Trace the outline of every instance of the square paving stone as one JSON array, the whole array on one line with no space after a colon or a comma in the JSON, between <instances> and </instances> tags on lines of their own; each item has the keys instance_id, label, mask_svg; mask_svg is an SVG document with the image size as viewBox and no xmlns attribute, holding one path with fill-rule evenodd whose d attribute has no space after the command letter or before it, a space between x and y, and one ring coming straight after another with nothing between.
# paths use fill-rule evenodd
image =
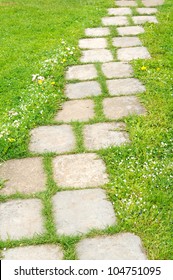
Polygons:
<instances>
[{"instance_id":1,"label":"square paving stone","mask_svg":"<svg viewBox=\"0 0 173 280\"><path fill-rule=\"evenodd\" d=\"M92 118L94 117L94 102L91 100L70 100L72 101L68 101L63 104L62 110L60 110L55 118L56 121L62 121L66 122L77 121L87 121Z\"/></svg>"},{"instance_id":2,"label":"square paving stone","mask_svg":"<svg viewBox=\"0 0 173 280\"><path fill-rule=\"evenodd\" d=\"M0 191L0 194L9 195L19 192L25 194L30 194L32 193L44 191L46 186L46 179L43 166L42 159L40 158L26 158L24 159L19 159L9 160L4 163L0 165L0 178L5 181L4 186Z\"/></svg>"},{"instance_id":3,"label":"square paving stone","mask_svg":"<svg viewBox=\"0 0 173 280\"><path fill-rule=\"evenodd\" d=\"M136 1L132 1L126 0L127 1L123 0L125 1L121 0L123 1L117 1L114 3L118 6L124 7L128 7L133 6L131 7L136 6L137 6L137 5Z\"/></svg>"},{"instance_id":4,"label":"square paving stone","mask_svg":"<svg viewBox=\"0 0 173 280\"><path fill-rule=\"evenodd\" d=\"M62 187L76 187L80 188L91 187L95 187L103 185L108 182L108 177L106 173L106 168L104 163L96 154L92 153L86 154L87 153L83 154L65 155L54 158L53 162L54 178L57 184Z\"/></svg>"},{"instance_id":5,"label":"square paving stone","mask_svg":"<svg viewBox=\"0 0 173 280\"><path fill-rule=\"evenodd\" d=\"M126 47L141 46L142 44L142 43L138 37L117 37L113 38L113 46L118 47L116 48L123 47L121 48Z\"/></svg>"},{"instance_id":6,"label":"square paving stone","mask_svg":"<svg viewBox=\"0 0 173 280\"><path fill-rule=\"evenodd\" d=\"M106 198L106 192L101 189L88 189L86 190L77 190L60 192L56 194L53 198L53 212L57 230L57 234L64 235L75 235L82 234L86 233L94 228L97 229L104 229L116 223L116 219L112 205Z\"/></svg>"},{"instance_id":7,"label":"square paving stone","mask_svg":"<svg viewBox=\"0 0 173 280\"><path fill-rule=\"evenodd\" d=\"M141 241L139 237L131 233L126 232L128 233L122 233L111 236L105 236L101 237L101 236L93 238L88 238L83 240L79 242L76 249L79 260L146 260L147 258L143 248L142 245Z\"/></svg>"},{"instance_id":8,"label":"square paving stone","mask_svg":"<svg viewBox=\"0 0 173 280\"><path fill-rule=\"evenodd\" d=\"M132 19L135 24L143 24L147 22L152 23L158 23L158 22L155 16L133 16Z\"/></svg>"},{"instance_id":9,"label":"square paving stone","mask_svg":"<svg viewBox=\"0 0 173 280\"><path fill-rule=\"evenodd\" d=\"M155 8L137 8L137 12L140 14L153 14L157 13L157 9Z\"/></svg>"},{"instance_id":10,"label":"square paving stone","mask_svg":"<svg viewBox=\"0 0 173 280\"><path fill-rule=\"evenodd\" d=\"M38 127L32 130L31 133L31 139L30 143L29 148L31 152L43 153L48 152L56 152L60 153L72 151L75 147L75 139L73 131L71 126L69 125L58 125L56 126L44 126Z\"/></svg>"},{"instance_id":11,"label":"square paving stone","mask_svg":"<svg viewBox=\"0 0 173 280\"><path fill-rule=\"evenodd\" d=\"M97 73L95 66L92 64L86 64L88 65L83 65L73 66L69 67L66 73L66 79L69 80L90 80L96 78L98 76Z\"/></svg>"},{"instance_id":12,"label":"square paving stone","mask_svg":"<svg viewBox=\"0 0 173 280\"><path fill-rule=\"evenodd\" d=\"M43 219L41 214L42 210L42 205L40 200L38 199L28 199L24 200L18 199L19 200L14 200L3 203L0 203L0 237L2 240L6 240L10 238L11 240L15 240L23 238L33 238L34 236L35 235L44 233L43 224Z\"/></svg>"},{"instance_id":13,"label":"square paving stone","mask_svg":"<svg viewBox=\"0 0 173 280\"><path fill-rule=\"evenodd\" d=\"M61 248L57 245L49 245L45 244L47 245L40 245L30 246L20 247L9 249L3 252L4 260L62 260L63 258L63 254Z\"/></svg>"},{"instance_id":14,"label":"square paving stone","mask_svg":"<svg viewBox=\"0 0 173 280\"><path fill-rule=\"evenodd\" d=\"M89 28L85 29L85 35L91 37L97 37L104 36L102 37L107 36L111 33L110 32L109 28L105 27L99 27L95 28Z\"/></svg>"},{"instance_id":15,"label":"square paving stone","mask_svg":"<svg viewBox=\"0 0 173 280\"><path fill-rule=\"evenodd\" d=\"M93 96L97 96L102 94L101 89L101 88L98 82L94 81L86 81L88 82L83 82L72 84L67 84L65 90L65 94L68 98L73 99L83 98Z\"/></svg>"},{"instance_id":16,"label":"square paving stone","mask_svg":"<svg viewBox=\"0 0 173 280\"><path fill-rule=\"evenodd\" d=\"M140 103L137 97L133 96L125 96L127 97L121 96L122 97L106 98L103 101L103 105L104 113L108 119L118 119L127 116L135 114L139 115L143 114L142 115L146 113L145 109L144 108Z\"/></svg>"},{"instance_id":17,"label":"square paving stone","mask_svg":"<svg viewBox=\"0 0 173 280\"><path fill-rule=\"evenodd\" d=\"M141 34L145 32L144 28L140 26L128 26L126 27L118 27L117 30L118 34L122 36L131 35L136 35Z\"/></svg>"},{"instance_id":18,"label":"square paving stone","mask_svg":"<svg viewBox=\"0 0 173 280\"><path fill-rule=\"evenodd\" d=\"M106 49L97 49L95 50L88 50L82 51L81 63L82 62L86 63L91 62L105 62L112 61L113 59L113 57L111 51Z\"/></svg>"},{"instance_id":19,"label":"square paving stone","mask_svg":"<svg viewBox=\"0 0 173 280\"><path fill-rule=\"evenodd\" d=\"M102 66L102 70L104 74L107 78L117 78L128 77L132 76L133 72L132 66L130 64L121 62L110 62L108 63L104 63Z\"/></svg>"},{"instance_id":20,"label":"square paving stone","mask_svg":"<svg viewBox=\"0 0 173 280\"><path fill-rule=\"evenodd\" d=\"M116 16L123 15L131 15L132 13L131 9L129 8L111 8L109 9L108 10L108 14L111 15L118 15Z\"/></svg>"},{"instance_id":21,"label":"square paving stone","mask_svg":"<svg viewBox=\"0 0 173 280\"><path fill-rule=\"evenodd\" d=\"M117 56L118 60L123 61L130 61L136 59L150 59L151 57L147 49L148 48L142 47L130 47L128 48L122 48L117 50Z\"/></svg>"},{"instance_id":22,"label":"square paving stone","mask_svg":"<svg viewBox=\"0 0 173 280\"><path fill-rule=\"evenodd\" d=\"M143 5L147 7L150 7L162 5L164 2L164 0L142 0Z\"/></svg>"},{"instance_id":23,"label":"square paving stone","mask_svg":"<svg viewBox=\"0 0 173 280\"><path fill-rule=\"evenodd\" d=\"M113 96L118 95L129 95L134 94L141 93L145 91L145 87L138 79L132 78L128 78L126 79L118 79L114 80L106 81L109 92L109 94Z\"/></svg>"},{"instance_id":24,"label":"square paving stone","mask_svg":"<svg viewBox=\"0 0 173 280\"><path fill-rule=\"evenodd\" d=\"M88 38L86 39L80 39L79 42L79 48L84 49L103 49L107 47L107 42L105 38Z\"/></svg>"},{"instance_id":25,"label":"square paving stone","mask_svg":"<svg viewBox=\"0 0 173 280\"><path fill-rule=\"evenodd\" d=\"M128 20L126 16L114 16L116 17L110 16L112 17L106 17L102 18L102 24L106 26L110 26L114 25L119 26L126 25L130 24L128 22Z\"/></svg>"},{"instance_id":26,"label":"square paving stone","mask_svg":"<svg viewBox=\"0 0 173 280\"><path fill-rule=\"evenodd\" d=\"M121 124L115 123L96 123L98 124L86 125L84 128L84 141L85 147L89 150L98 150L103 148L107 148L113 146L119 146L125 143L129 142L128 133L124 131L117 131L123 128L124 130L124 126L120 123Z\"/></svg>"}]
</instances>

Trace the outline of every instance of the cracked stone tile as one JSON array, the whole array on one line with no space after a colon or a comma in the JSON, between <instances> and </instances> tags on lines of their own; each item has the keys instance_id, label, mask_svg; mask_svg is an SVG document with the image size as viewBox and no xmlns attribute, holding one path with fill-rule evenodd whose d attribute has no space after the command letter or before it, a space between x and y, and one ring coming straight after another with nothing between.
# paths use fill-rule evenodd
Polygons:
<instances>
[{"instance_id":1,"label":"cracked stone tile","mask_svg":"<svg viewBox=\"0 0 173 280\"><path fill-rule=\"evenodd\" d=\"M105 27L98 27L96 28L89 28L85 29L85 35L90 37L94 37L107 36L111 33L110 32L109 28Z\"/></svg>"},{"instance_id":2,"label":"cracked stone tile","mask_svg":"<svg viewBox=\"0 0 173 280\"><path fill-rule=\"evenodd\" d=\"M108 14L111 15L118 15L116 16L123 15L131 15L132 13L131 9L129 8L111 8L109 9L108 10Z\"/></svg>"},{"instance_id":3,"label":"cracked stone tile","mask_svg":"<svg viewBox=\"0 0 173 280\"><path fill-rule=\"evenodd\" d=\"M88 38L86 39L80 39L79 42L79 48L84 49L103 49L107 47L107 40L104 38Z\"/></svg>"},{"instance_id":4,"label":"cracked stone tile","mask_svg":"<svg viewBox=\"0 0 173 280\"><path fill-rule=\"evenodd\" d=\"M88 65L82 65L70 66L67 71L66 74L66 79L69 80L89 80L94 79L98 76L97 73L95 66L96 65L90 64L86 64Z\"/></svg>"},{"instance_id":5,"label":"cracked stone tile","mask_svg":"<svg viewBox=\"0 0 173 280\"><path fill-rule=\"evenodd\" d=\"M120 96L122 97L105 98L103 101L103 108L105 116L110 119L118 119L126 116L133 115L145 115L146 113L146 111L144 107L142 106L137 97L133 96Z\"/></svg>"},{"instance_id":6,"label":"cracked stone tile","mask_svg":"<svg viewBox=\"0 0 173 280\"><path fill-rule=\"evenodd\" d=\"M88 50L82 51L82 53L81 62L85 63L92 62L105 62L112 61L113 59L113 57L111 51L106 49L97 49L95 50Z\"/></svg>"},{"instance_id":7,"label":"cracked stone tile","mask_svg":"<svg viewBox=\"0 0 173 280\"><path fill-rule=\"evenodd\" d=\"M157 9L155 8L137 8L137 12L140 14L145 14L150 15L148 14L153 14L157 13Z\"/></svg>"},{"instance_id":8,"label":"cracked stone tile","mask_svg":"<svg viewBox=\"0 0 173 280\"><path fill-rule=\"evenodd\" d=\"M138 37L116 37L114 38L113 39L113 46L117 47L117 48L121 47L121 48L125 47L129 47L140 46L142 45L142 43Z\"/></svg>"},{"instance_id":9,"label":"cracked stone tile","mask_svg":"<svg viewBox=\"0 0 173 280\"><path fill-rule=\"evenodd\" d=\"M158 22L155 16L133 16L132 19L135 24L143 24L147 22L154 23L158 23Z\"/></svg>"},{"instance_id":10,"label":"cracked stone tile","mask_svg":"<svg viewBox=\"0 0 173 280\"><path fill-rule=\"evenodd\" d=\"M104 229L116 223L116 219L113 208L112 204L106 199L106 192L101 189L88 189L84 190L78 190L59 192L53 197L53 213L55 221L56 226L57 234L64 235L74 235L83 234L93 229Z\"/></svg>"},{"instance_id":11,"label":"cracked stone tile","mask_svg":"<svg viewBox=\"0 0 173 280\"><path fill-rule=\"evenodd\" d=\"M93 118L94 116L94 102L91 100L70 100L72 101L67 101L63 104L62 109L63 110L59 110L59 111L55 118L56 121L70 122L73 121L87 121Z\"/></svg>"},{"instance_id":12,"label":"cracked stone tile","mask_svg":"<svg viewBox=\"0 0 173 280\"><path fill-rule=\"evenodd\" d=\"M125 1L116 1L116 5L122 7L132 7L137 6L137 5L136 1L132 1L126 0L127 1L123 0Z\"/></svg>"},{"instance_id":13,"label":"cracked stone tile","mask_svg":"<svg viewBox=\"0 0 173 280\"><path fill-rule=\"evenodd\" d=\"M117 78L128 77L132 76L133 72L132 66L130 64L122 62L111 62L107 63L103 63L101 67L103 72L106 77L111 79L112 78Z\"/></svg>"},{"instance_id":14,"label":"cracked stone tile","mask_svg":"<svg viewBox=\"0 0 173 280\"><path fill-rule=\"evenodd\" d=\"M127 79L122 79L108 80L106 81L109 92L109 94L113 96L118 95L130 95L134 94L141 93L145 92L145 87L138 79L132 78L125 78Z\"/></svg>"},{"instance_id":15,"label":"cracked stone tile","mask_svg":"<svg viewBox=\"0 0 173 280\"><path fill-rule=\"evenodd\" d=\"M127 232L128 233L120 233L115 235L109 236L102 236L91 238L87 238L82 240L77 244L76 249L77 255L80 261L81 260L146 260L147 258L146 254L142 245L141 239L137 236L131 233Z\"/></svg>"},{"instance_id":16,"label":"cracked stone tile","mask_svg":"<svg viewBox=\"0 0 173 280\"><path fill-rule=\"evenodd\" d=\"M38 199L18 199L16 200L12 200L4 203L0 203L0 235L2 240L6 240L10 238L12 240L17 240L23 238L33 238L35 235L44 233L43 224L43 219L41 214L42 212L42 205L40 200Z\"/></svg>"},{"instance_id":17,"label":"cracked stone tile","mask_svg":"<svg viewBox=\"0 0 173 280\"><path fill-rule=\"evenodd\" d=\"M42 158L25 158L23 159L17 159L9 160L4 163L0 165L0 178L5 181L4 182L4 187L0 190L0 194L7 195L16 194L14 193L19 192L25 194L30 194L38 192L44 191L46 187L46 179L43 166Z\"/></svg>"},{"instance_id":18,"label":"cracked stone tile","mask_svg":"<svg viewBox=\"0 0 173 280\"><path fill-rule=\"evenodd\" d=\"M118 34L122 36L131 35L136 35L141 34L145 32L144 28L141 26L128 26L126 27L118 27L117 30Z\"/></svg>"},{"instance_id":19,"label":"cracked stone tile","mask_svg":"<svg viewBox=\"0 0 173 280\"><path fill-rule=\"evenodd\" d=\"M56 245L46 244L44 245L38 245L32 246L18 247L10 249L8 249L5 251L3 253L4 260L62 260L63 258L63 254L62 250L59 245Z\"/></svg>"},{"instance_id":20,"label":"cracked stone tile","mask_svg":"<svg viewBox=\"0 0 173 280\"><path fill-rule=\"evenodd\" d=\"M114 25L119 26L124 26L129 24L128 21L127 17L125 16L112 16L110 17L106 17L102 18L102 24L105 26L110 26Z\"/></svg>"},{"instance_id":21,"label":"cracked stone tile","mask_svg":"<svg viewBox=\"0 0 173 280\"><path fill-rule=\"evenodd\" d=\"M66 84L65 90L65 94L68 98L72 99L85 98L83 97L97 96L102 94L100 85L99 84L97 81L86 81L88 82L83 82L71 84Z\"/></svg>"},{"instance_id":22,"label":"cracked stone tile","mask_svg":"<svg viewBox=\"0 0 173 280\"><path fill-rule=\"evenodd\" d=\"M55 126L42 126L35 128L31 131L31 139L29 147L29 151L39 153L52 152L57 152L59 153L68 152L72 151L75 147L75 137L71 126L69 125L59 125Z\"/></svg>"},{"instance_id":23,"label":"cracked stone tile","mask_svg":"<svg viewBox=\"0 0 173 280\"><path fill-rule=\"evenodd\" d=\"M118 60L123 61L130 61L136 59L150 59L151 57L146 47L130 47L128 48L122 48L117 50L117 54Z\"/></svg>"},{"instance_id":24,"label":"cracked stone tile","mask_svg":"<svg viewBox=\"0 0 173 280\"><path fill-rule=\"evenodd\" d=\"M53 161L53 165L54 179L59 186L64 187L76 187L80 188L93 187L97 187L103 185L108 182L108 177L106 172L106 168L104 163L96 154L92 153L86 154L87 153L83 154L65 155L56 157Z\"/></svg>"},{"instance_id":25,"label":"cracked stone tile","mask_svg":"<svg viewBox=\"0 0 173 280\"><path fill-rule=\"evenodd\" d=\"M143 5L147 7L153 7L161 5L164 3L164 0L142 0Z\"/></svg>"},{"instance_id":26,"label":"cracked stone tile","mask_svg":"<svg viewBox=\"0 0 173 280\"><path fill-rule=\"evenodd\" d=\"M129 141L128 133L124 131L119 131L125 126L121 123L98 123L96 124L88 125L84 126L84 143L85 147L89 150L98 150L103 148L107 148L111 146L119 146L123 144L128 143Z\"/></svg>"}]
</instances>

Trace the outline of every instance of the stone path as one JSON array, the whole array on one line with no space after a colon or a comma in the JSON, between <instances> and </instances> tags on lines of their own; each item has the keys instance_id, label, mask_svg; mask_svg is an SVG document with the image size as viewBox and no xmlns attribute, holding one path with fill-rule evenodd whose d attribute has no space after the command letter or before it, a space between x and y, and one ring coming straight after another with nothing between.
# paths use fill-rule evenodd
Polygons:
<instances>
[{"instance_id":1,"label":"stone path","mask_svg":"<svg viewBox=\"0 0 173 280\"><path fill-rule=\"evenodd\" d=\"M69 100L65 102L55 117L55 121L63 123L60 125L44 126L36 128L31 131L31 140L28 148L34 155L30 158L9 160L0 166L0 176L5 182L4 188L0 190L0 195L11 195L16 193L30 195L46 191L46 176L41 155L42 153L53 152L57 154L52 159L53 176L55 183L62 189L52 197L53 217L57 235L82 235L93 229L103 229L117 224L116 214L111 203L107 198L106 193L101 187L108 183L109 179L104 162L96 153L97 150L113 146L124 145L130 141L125 125L122 121L123 117L135 114L146 114L146 110L135 95L145 92L145 86L137 79L133 78L133 70L129 62L134 59L150 59L150 55L147 49L143 46L137 35L143 33L144 29L141 25L147 22L158 23L155 14L157 10L156 6L163 4L164 0L142 0L144 7L138 7L137 1L118 0L113 8L108 9L108 16L101 19L102 26L85 29L85 38L79 40L79 47L81 51L80 65L70 66L65 73L66 80L65 95ZM10 199L0 205L0 235L2 240L19 240L23 238L31 239L35 236L44 234L46 231L42 214L43 206L40 199L31 198L27 199ZM76 252L79 259L99 260L108 259L129 259L142 260L147 258L139 237L131 233L120 233L112 236L100 236L82 239L76 246ZM60 245L40 245L20 247L4 250L2 255L6 259L36 259L40 260L47 259L63 259L63 252ZM95 118L95 101L93 97L103 95L102 87L97 80L99 74L95 63L100 63L101 74L105 77L108 93L107 97L103 98L102 105L103 112L108 122L96 123L87 123ZM86 153L79 154L73 153L77 147L77 140L71 124L74 120L84 124L81 132ZM113 53L109 48L107 37L110 33L110 26L117 28L118 36L112 39L112 45L117 51ZM131 7L139 14L134 16ZM130 15L133 25L128 24Z\"/></svg>"}]
</instances>

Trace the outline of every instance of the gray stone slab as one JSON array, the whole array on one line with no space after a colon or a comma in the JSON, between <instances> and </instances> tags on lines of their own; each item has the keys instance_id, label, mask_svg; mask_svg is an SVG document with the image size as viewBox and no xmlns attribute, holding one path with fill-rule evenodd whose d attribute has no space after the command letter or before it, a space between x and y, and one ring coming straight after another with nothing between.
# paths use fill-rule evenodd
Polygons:
<instances>
[{"instance_id":1,"label":"gray stone slab","mask_svg":"<svg viewBox=\"0 0 173 280\"><path fill-rule=\"evenodd\" d=\"M106 198L106 192L101 189L88 189L86 190L81 190L60 192L56 194L53 198L53 213L56 225L57 234L63 235L77 235L86 233L94 228L101 230L116 223L116 219L112 205Z\"/></svg>"},{"instance_id":2,"label":"gray stone slab","mask_svg":"<svg viewBox=\"0 0 173 280\"><path fill-rule=\"evenodd\" d=\"M107 83L108 91L109 89L109 94L113 96L120 95L130 95L144 92L146 90L144 85L137 79L133 78L129 78L125 79L118 79L112 80L105 82Z\"/></svg>"},{"instance_id":3,"label":"gray stone slab","mask_svg":"<svg viewBox=\"0 0 173 280\"><path fill-rule=\"evenodd\" d=\"M79 260L146 260L147 258L140 239L139 237L131 233L126 232L128 233L122 233L111 236L101 236L93 238L88 238L83 240L79 242L76 249Z\"/></svg>"},{"instance_id":4,"label":"gray stone slab","mask_svg":"<svg viewBox=\"0 0 173 280\"><path fill-rule=\"evenodd\" d=\"M164 0L142 0L143 5L147 7L153 7L162 5L164 2Z\"/></svg>"},{"instance_id":5,"label":"gray stone slab","mask_svg":"<svg viewBox=\"0 0 173 280\"><path fill-rule=\"evenodd\" d=\"M115 3L117 6L124 7L132 7L137 6L137 5L136 1L122 0L120 1L115 1Z\"/></svg>"},{"instance_id":6,"label":"gray stone slab","mask_svg":"<svg viewBox=\"0 0 173 280\"><path fill-rule=\"evenodd\" d=\"M110 32L109 28L105 27L97 27L95 28L89 28L85 29L85 35L91 37L98 37L103 36L101 37L107 36L111 33Z\"/></svg>"},{"instance_id":7,"label":"gray stone slab","mask_svg":"<svg viewBox=\"0 0 173 280\"><path fill-rule=\"evenodd\" d=\"M129 140L128 133L124 131L119 130L125 127L120 123L96 123L98 124L86 125L84 128L84 143L85 147L89 150L97 150L110 147L113 146L119 146L128 142L129 142Z\"/></svg>"},{"instance_id":8,"label":"gray stone slab","mask_svg":"<svg viewBox=\"0 0 173 280\"><path fill-rule=\"evenodd\" d=\"M71 126L69 125L59 125L55 126L44 126L38 127L32 130L31 133L31 139L30 143L29 148L31 152L41 153L50 152L55 152L59 153L68 152L72 151L75 147L75 139L73 131Z\"/></svg>"},{"instance_id":9,"label":"gray stone slab","mask_svg":"<svg viewBox=\"0 0 173 280\"><path fill-rule=\"evenodd\" d=\"M122 36L131 35L136 35L141 34L145 32L144 28L141 26L128 26L126 27L118 27L117 30L118 34Z\"/></svg>"},{"instance_id":10,"label":"gray stone slab","mask_svg":"<svg viewBox=\"0 0 173 280\"><path fill-rule=\"evenodd\" d=\"M8 239L13 240L17 240L23 238L33 238L35 235L44 233L43 224L43 219L41 214L42 210L42 205L40 200L38 199L28 199L24 200L18 199L16 200L12 200L4 203L0 203L0 236L2 240L6 240Z\"/></svg>"},{"instance_id":11,"label":"gray stone slab","mask_svg":"<svg viewBox=\"0 0 173 280\"><path fill-rule=\"evenodd\" d=\"M113 46L118 47L116 48L123 47L121 48L126 47L141 46L142 44L142 43L138 37L117 37L113 38Z\"/></svg>"},{"instance_id":12,"label":"gray stone slab","mask_svg":"<svg viewBox=\"0 0 173 280\"><path fill-rule=\"evenodd\" d=\"M150 14L154 14L157 13L157 9L155 8L137 8L137 12L140 14L148 14L146 15Z\"/></svg>"},{"instance_id":13,"label":"gray stone slab","mask_svg":"<svg viewBox=\"0 0 173 280\"><path fill-rule=\"evenodd\" d=\"M113 59L113 57L111 51L106 49L98 49L96 50L88 50L82 51L81 63L82 62L86 63L91 62L105 62L112 61Z\"/></svg>"},{"instance_id":14,"label":"gray stone slab","mask_svg":"<svg viewBox=\"0 0 173 280\"><path fill-rule=\"evenodd\" d=\"M88 65L78 65L69 67L66 73L66 76L65 76L67 80L89 80L94 79L98 76L97 73L95 66L96 65L90 64L86 64Z\"/></svg>"},{"instance_id":15,"label":"gray stone slab","mask_svg":"<svg viewBox=\"0 0 173 280\"><path fill-rule=\"evenodd\" d=\"M106 77L111 79L112 78L117 78L128 77L132 76L133 72L132 66L130 64L122 62L108 62L110 63L106 63L102 64L102 68L101 66L103 72Z\"/></svg>"},{"instance_id":16,"label":"gray stone slab","mask_svg":"<svg viewBox=\"0 0 173 280\"><path fill-rule=\"evenodd\" d=\"M92 118L94 117L94 102L91 100L72 100L64 103L62 107L62 110L59 111L55 118L56 121L62 121L66 122L77 121L87 121Z\"/></svg>"},{"instance_id":17,"label":"gray stone slab","mask_svg":"<svg viewBox=\"0 0 173 280\"><path fill-rule=\"evenodd\" d=\"M123 8L112 8L108 9L108 14L111 15L118 15L116 16L125 15L131 15L132 13L131 9L129 8L125 8L127 7Z\"/></svg>"},{"instance_id":18,"label":"gray stone slab","mask_svg":"<svg viewBox=\"0 0 173 280\"><path fill-rule=\"evenodd\" d=\"M153 23L158 23L158 22L155 16L133 16L132 19L135 24L145 24L146 22Z\"/></svg>"},{"instance_id":19,"label":"gray stone slab","mask_svg":"<svg viewBox=\"0 0 173 280\"><path fill-rule=\"evenodd\" d=\"M130 47L128 48L122 48L117 50L117 56L118 60L123 61L130 61L136 59L150 59L151 57L146 47Z\"/></svg>"},{"instance_id":20,"label":"gray stone slab","mask_svg":"<svg viewBox=\"0 0 173 280\"><path fill-rule=\"evenodd\" d=\"M129 24L128 21L127 17L125 16L112 16L110 17L106 17L102 18L102 24L105 26L110 26L114 25L119 26L125 26Z\"/></svg>"},{"instance_id":21,"label":"gray stone slab","mask_svg":"<svg viewBox=\"0 0 173 280\"><path fill-rule=\"evenodd\" d=\"M54 179L59 186L64 187L75 187L79 188L92 187L97 187L103 185L108 182L108 177L106 173L106 168L104 163L97 155L93 153L92 153L87 154L85 153L83 154L65 155L54 158L53 163L53 165Z\"/></svg>"},{"instance_id":22,"label":"gray stone slab","mask_svg":"<svg viewBox=\"0 0 173 280\"><path fill-rule=\"evenodd\" d=\"M145 109L144 108L140 103L137 97L133 96L120 96L122 97L107 98L103 100L103 105L104 113L108 119L118 119L127 116L135 114L138 115L142 115L146 113Z\"/></svg>"},{"instance_id":23,"label":"gray stone slab","mask_svg":"<svg viewBox=\"0 0 173 280\"><path fill-rule=\"evenodd\" d=\"M19 159L9 160L5 162L6 163L0 165L0 178L5 181L4 182L4 187L0 190L0 194L9 195L19 192L25 194L30 194L38 192L44 191L46 187L46 179L41 158L26 158L24 159Z\"/></svg>"},{"instance_id":24,"label":"gray stone slab","mask_svg":"<svg viewBox=\"0 0 173 280\"><path fill-rule=\"evenodd\" d=\"M93 96L97 96L101 94L101 88L98 82L94 81L86 81L88 82L83 82L72 84L66 84L65 90L65 94L68 98L73 99L83 98Z\"/></svg>"},{"instance_id":25,"label":"gray stone slab","mask_svg":"<svg viewBox=\"0 0 173 280\"><path fill-rule=\"evenodd\" d=\"M104 38L88 38L86 39L80 39L79 42L79 48L84 49L103 49L107 47L107 40Z\"/></svg>"},{"instance_id":26,"label":"gray stone slab","mask_svg":"<svg viewBox=\"0 0 173 280\"><path fill-rule=\"evenodd\" d=\"M10 249L7 249L7 250L3 252L4 260L62 260L63 258L63 253L60 247L58 245L44 244L46 245L38 245L32 246L18 247Z\"/></svg>"}]
</instances>

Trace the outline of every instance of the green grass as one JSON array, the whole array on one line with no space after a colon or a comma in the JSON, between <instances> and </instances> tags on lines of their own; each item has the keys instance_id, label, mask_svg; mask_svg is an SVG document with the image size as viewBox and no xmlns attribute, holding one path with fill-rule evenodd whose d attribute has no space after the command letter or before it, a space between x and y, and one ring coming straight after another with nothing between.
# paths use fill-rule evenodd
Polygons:
<instances>
[{"instance_id":1,"label":"green grass","mask_svg":"<svg viewBox=\"0 0 173 280\"><path fill-rule=\"evenodd\" d=\"M43 213L46 233L31 239L0 241L0 249L35 244L61 244L65 259L76 259L75 246L79 240L83 238L128 231L139 235L145 248L149 259L173 259L173 230L172 147L173 77L172 73L173 65L173 13L172 0L165 0L165 4L158 8L157 18L160 24L145 24L145 34L140 35L143 45L147 47L152 57L150 60L133 60L134 76L142 81L146 88L146 92L137 96L148 111L146 116L131 116L124 118L131 141L127 146L113 147L97 152L104 160L110 180L108 184L103 187L107 192L108 197L113 202L118 224L103 230L92 230L84 236L57 236L52 213L52 196L58 191L62 191L61 187L56 185L53 179L52 166L52 159L56 154L50 153L44 155L44 168L47 175L47 188L45 192L29 195L16 194L9 196L1 196L0 200L4 202L10 199L39 197L43 204ZM1 18L2 50L0 54L1 68L1 77L0 84L1 88L0 101L1 126L0 135L0 157L2 161L7 159L34 156L28 152L29 130L37 125L54 124L53 117L65 99L63 93L64 81L64 72L67 66L79 63L80 53L77 46L79 38L84 37L84 29L88 27L96 27L101 25L101 17L106 15L106 8L113 7L114 1L109 0L81 1L74 0L59 1L26 1L18 0L11 6L0 6ZM95 123L108 121L103 114L102 101L108 94L105 79L101 72L100 64L95 64L100 75L98 79L102 89L102 96L92 98L95 103L95 118L87 123ZM77 147L74 153L86 152L83 141L82 134L83 124L73 121L72 125L76 137ZM31 82L32 75L38 73L46 78L40 85L38 80ZM109 36L109 45L112 51L116 50L111 45L111 38L117 35L115 28L111 27L111 36ZM0 188L4 186L4 181L0 180ZM48 58L52 61L45 62ZM52 62L56 59L56 63Z\"/></svg>"}]
</instances>

